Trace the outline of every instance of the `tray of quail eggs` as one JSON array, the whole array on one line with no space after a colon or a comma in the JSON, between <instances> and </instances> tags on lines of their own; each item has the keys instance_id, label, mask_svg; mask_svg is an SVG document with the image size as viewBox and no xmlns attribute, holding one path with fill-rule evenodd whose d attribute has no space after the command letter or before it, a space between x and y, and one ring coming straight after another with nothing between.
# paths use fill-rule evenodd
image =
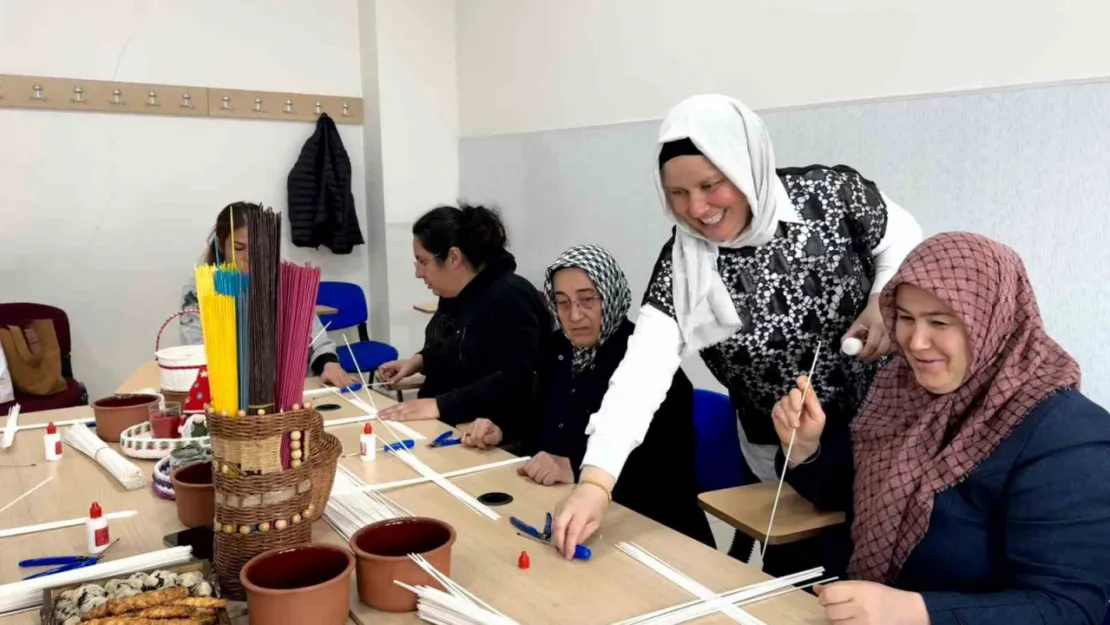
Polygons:
<instances>
[{"instance_id":1,"label":"tray of quail eggs","mask_svg":"<svg viewBox=\"0 0 1110 625\"><path fill-rule=\"evenodd\" d=\"M62 592L54 604L55 623L59 625L80 625L82 615L112 599L120 599L159 589L181 587L188 589L191 597L209 597L214 595L212 584L206 579L201 571L189 571L180 574L164 570L159 570L149 573L137 572L126 578L112 579L102 584L85 584L73 589Z\"/></svg>"}]
</instances>

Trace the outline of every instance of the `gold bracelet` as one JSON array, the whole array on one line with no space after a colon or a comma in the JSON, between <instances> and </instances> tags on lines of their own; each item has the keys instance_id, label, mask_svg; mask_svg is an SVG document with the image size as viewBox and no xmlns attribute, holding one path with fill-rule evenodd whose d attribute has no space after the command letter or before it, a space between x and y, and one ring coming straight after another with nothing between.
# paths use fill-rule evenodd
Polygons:
<instances>
[{"instance_id":1,"label":"gold bracelet","mask_svg":"<svg viewBox=\"0 0 1110 625\"><path fill-rule=\"evenodd\" d=\"M601 483L597 481L589 479L580 479L578 485L588 484L596 487L602 490L606 495L610 504L613 500L613 498L611 490L607 488Z\"/></svg>"}]
</instances>

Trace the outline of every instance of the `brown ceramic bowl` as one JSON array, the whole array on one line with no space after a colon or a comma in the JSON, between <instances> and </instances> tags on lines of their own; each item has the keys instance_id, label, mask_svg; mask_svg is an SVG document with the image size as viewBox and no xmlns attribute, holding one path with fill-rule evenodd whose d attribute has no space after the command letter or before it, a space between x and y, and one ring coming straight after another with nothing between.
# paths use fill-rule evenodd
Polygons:
<instances>
[{"instance_id":1,"label":"brown ceramic bowl","mask_svg":"<svg viewBox=\"0 0 1110 625\"><path fill-rule=\"evenodd\" d=\"M127 428L149 420L149 408L159 403L159 396L148 394L118 394L96 400L92 405L97 427L97 435L106 442L118 442L122 431Z\"/></svg>"},{"instance_id":2,"label":"brown ceramic bowl","mask_svg":"<svg viewBox=\"0 0 1110 625\"><path fill-rule=\"evenodd\" d=\"M447 523L432 518L413 517L376 522L362 528L351 537L349 544L357 560L357 582L359 598L364 604L379 610L391 612L416 611L417 598L413 593L395 584L394 579L413 586L419 585L440 586L434 580L409 558L408 554L421 554L437 569L445 575L450 575L451 549L456 537L455 529Z\"/></svg>"},{"instance_id":3,"label":"brown ceramic bowl","mask_svg":"<svg viewBox=\"0 0 1110 625\"><path fill-rule=\"evenodd\" d=\"M355 563L353 556L345 549L330 545L311 543L299 546L277 548L262 553L249 560L240 573L240 581L246 591L250 625L283 625L293 623L320 625L344 625L348 618L350 595L350 579Z\"/></svg>"},{"instance_id":4,"label":"brown ceramic bowl","mask_svg":"<svg viewBox=\"0 0 1110 625\"><path fill-rule=\"evenodd\" d=\"M211 462L200 462L177 468L171 475L178 516L181 523L187 527L211 526L214 519L214 486Z\"/></svg>"}]
</instances>

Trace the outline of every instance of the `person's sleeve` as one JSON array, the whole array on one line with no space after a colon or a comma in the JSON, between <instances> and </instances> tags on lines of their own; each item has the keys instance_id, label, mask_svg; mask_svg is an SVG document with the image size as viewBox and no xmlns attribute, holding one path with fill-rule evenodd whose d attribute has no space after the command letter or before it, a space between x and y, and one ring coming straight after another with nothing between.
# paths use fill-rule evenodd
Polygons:
<instances>
[{"instance_id":1,"label":"person's sleeve","mask_svg":"<svg viewBox=\"0 0 1110 625\"><path fill-rule=\"evenodd\" d=\"M200 345L204 343L202 328L199 316L196 312L183 313L179 318L180 345ZM179 310L199 309L199 302L195 285L191 282L183 287L181 304Z\"/></svg>"},{"instance_id":2,"label":"person's sleeve","mask_svg":"<svg viewBox=\"0 0 1110 625\"><path fill-rule=\"evenodd\" d=\"M984 593L922 592L932 625L1043 625L1047 624L1094 625L1102 624L1110 597L1110 479L1110 441L1105 424L1069 417L1052 426L1042 422L1015 463L1000 510L1006 532L997 542L1002 560L997 571L1010 577L1005 590ZM1107 419L1106 412L1096 408L1099 419ZM1092 437L1091 431L1105 434Z\"/></svg>"},{"instance_id":3,"label":"person's sleeve","mask_svg":"<svg viewBox=\"0 0 1110 625\"><path fill-rule=\"evenodd\" d=\"M846 426L823 432L819 450L813 457L804 463L787 470L785 480L789 484L804 498L821 510L846 511L852 504L854 473L850 433ZM786 459L781 446L776 457L776 471L780 476Z\"/></svg>"},{"instance_id":4,"label":"person's sleeve","mask_svg":"<svg viewBox=\"0 0 1110 625\"><path fill-rule=\"evenodd\" d=\"M642 443L655 414L659 409L672 385L673 377L680 366L683 343L677 323L673 318L651 304L645 304L641 309L624 357L611 378L600 408L591 418L586 430L589 437L587 448L581 464L597 467L617 479L629 455Z\"/></svg>"},{"instance_id":5,"label":"person's sleeve","mask_svg":"<svg viewBox=\"0 0 1110 625\"><path fill-rule=\"evenodd\" d=\"M330 362L338 362L336 343L324 332L324 327L318 316L313 315L312 336L312 342L310 346L310 359L312 372L317 376L321 375L326 364ZM369 374L365 370L363 374Z\"/></svg>"},{"instance_id":6,"label":"person's sleeve","mask_svg":"<svg viewBox=\"0 0 1110 625\"><path fill-rule=\"evenodd\" d=\"M518 441L523 432L524 415L514 419L499 418L496 414L506 401L516 400L522 396L532 396L536 383L541 350L541 335L550 329L544 326L550 318L539 319L535 310L524 301L512 300L503 303L495 302L489 306L489 315L483 325L495 330L484 334L497 337L497 341L490 341L485 347L488 351L486 367L489 373L473 383L435 397L442 420L453 424L485 416L491 417L502 430L504 438L508 441Z\"/></svg>"},{"instance_id":7,"label":"person's sleeve","mask_svg":"<svg viewBox=\"0 0 1110 625\"><path fill-rule=\"evenodd\" d=\"M885 233L877 246L871 250L875 266L875 273L871 290L872 295L878 294L893 277L908 254L922 241L923 235L922 228L911 214L893 201L884 193L879 192L886 206L887 218Z\"/></svg>"}]
</instances>

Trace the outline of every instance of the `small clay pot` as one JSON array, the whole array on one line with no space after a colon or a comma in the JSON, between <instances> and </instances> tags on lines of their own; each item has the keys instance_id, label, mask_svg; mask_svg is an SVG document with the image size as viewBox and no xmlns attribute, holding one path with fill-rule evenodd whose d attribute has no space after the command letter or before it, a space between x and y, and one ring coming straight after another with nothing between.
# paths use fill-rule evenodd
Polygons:
<instances>
[{"instance_id":1,"label":"small clay pot","mask_svg":"<svg viewBox=\"0 0 1110 625\"><path fill-rule=\"evenodd\" d=\"M264 552L249 560L240 573L240 581L246 591L250 625L283 625L291 623L301 623L317 625L344 625L348 618L350 595L350 579L355 563L353 556L344 548L323 544L308 544L292 547L281 547Z\"/></svg>"},{"instance_id":2,"label":"small clay pot","mask_svg":"<svg viewBox=\"0 0 1110 625\"><path fill-rule=\"evenodd\" d=\"M106 442L118 442L122 431L127 428L149 420L149 408L159 403L161 399L157 395L145 394L124 394L110 396L96 400L92 405L97 427L97 435Z\"/></svg>"},{"instance_id":3,"label":"small clay pot","mask_svg":"<svg viewBox=\"0 0 1110 625\"><path fill-rule=\"evenodd\" d=\"M177 468L171 475L178 516L181 523L187 527L212 526L215 512L214 487L211 462L200 462Z\"/></svg>"},{"instance_id":4,"label":"small clay pot","mask_svg":"<svg viewBox=\"0 0 1110 625\"><path fill-rule=\"evenodd\" d=\"M451 549L457 534L451 525L435 519L419 517L411 517L377 522L362 528L351 537L349 544L357 560L357 583L359 598L364 604L379 610L391 612L405 612L417 610L417 598L413 593L395 584L394 579L413 586L419 585L440 586L436 581L408 557L409 553L423 555L433 566L445 575L450 575Z\"/></svg>"}]
</instances>

